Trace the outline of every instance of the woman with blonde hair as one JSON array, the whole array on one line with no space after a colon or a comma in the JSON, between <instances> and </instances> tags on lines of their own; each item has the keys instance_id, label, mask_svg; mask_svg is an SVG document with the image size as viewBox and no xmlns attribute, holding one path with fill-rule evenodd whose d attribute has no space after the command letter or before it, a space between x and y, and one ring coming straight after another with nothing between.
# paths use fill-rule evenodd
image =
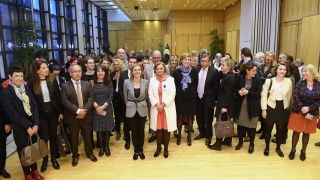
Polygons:
<instances>
[{"instance_id":1,"label":"woman with blonde hair","mask_svg":"<svg viewBox=\"0 0 320 180\"><path fill-rule=\"evenodd\" d=\"M169 65L169 73L172 77L174 71L178 68L179 64L178 57L174 55L172 55L169 60L168 67Z\"/></svg>"},{"instance_id":2,"label":"woman with blonde hair","mask_svg":"<svg viewBox=\"0 0 320 180\"><path fill-rule=\"evenodd\" d=\"M300 155L300 160L303 161L306 159L306 150L309 140L310 134L316 133L316 128L317 118L319 114L320 98L320 84L319 79L320 77L316 70L314 66L309 64L303 68L302 73L304 80L298 82L296 85L293 98L293 103L290 109L291 111L288 127L288 129L293 130L292 139L292 146L291 151L289 155L289 159L292 160L294 159L296 150L296 146L299 140L300 133L303 132L302 141L302 147Z\"/></svg>"}]
</instances>

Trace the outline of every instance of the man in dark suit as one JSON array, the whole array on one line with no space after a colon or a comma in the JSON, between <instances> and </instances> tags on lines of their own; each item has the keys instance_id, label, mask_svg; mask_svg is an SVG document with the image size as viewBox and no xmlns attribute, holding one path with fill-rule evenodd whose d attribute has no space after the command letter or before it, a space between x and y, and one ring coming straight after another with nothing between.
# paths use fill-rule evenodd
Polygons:
<instances>
[{"instance_id":1,"label":"man in dark suit","mask_svg":"<svg viewBox=\"0 0 320 180\"><path fill-rule=\"evenodd\" d=\"M131 69L133 65L137 63L137 58L135 57L130 57L128 64L128 70L122 71L120 74L119 80L119 84L118 87L121 98L122 101L125 102L124 97L123 89L123 85L125 80L130 78ZM124 140L126 141L125 145L125 149L128 150L130 149L130 124L127 118L125 116L124 119L124 125L123 129L124 133ZM125 107L124 111L125 109L124 113L125 115L126 109Z\"/></svg>"},{"instance_id":2,"label":"man in dark suit","mask_svg":"<svg viewBox=\"0 0 320 180\"><path fill-rule=\"evenodd\" d=\"M198 75L199 77L199 81L197 90L198 94L197 99L197 111L196 115L197 123L199 128L200 134L193 139L198 140L202 138L206 138L205 145L209 145L211 142L213 131L212 126L214 109L215 103L217 99L217 93L219 82L217 69L209 65L210 63L209 54L205 53L201 55L201 67L197 68Z\"/></svg>"},{"instance_id":3,"label":"man in dark suit","mask_svg":"<svg viewBox=\"0 0 320 180\"><path fill-rule=\"evenodd\" d=\"M69 70L70 72L71 80L61 85L61 102L64 108L63 119L64 123L67 124L67 128L70 134L71 143L71 147L73 155L72 165L75 166L78 164L79 155L78 152L78 147L79 131L81 130L83 137L86 155L91 161L96 162L97 158L93 154L91 139L92 121L93 117L92 116L93 94L91 88L91 84L85 81L81 81L81 77L82 73L81 66L77 65L72 65Z\"/></svg>"}]
</instances>

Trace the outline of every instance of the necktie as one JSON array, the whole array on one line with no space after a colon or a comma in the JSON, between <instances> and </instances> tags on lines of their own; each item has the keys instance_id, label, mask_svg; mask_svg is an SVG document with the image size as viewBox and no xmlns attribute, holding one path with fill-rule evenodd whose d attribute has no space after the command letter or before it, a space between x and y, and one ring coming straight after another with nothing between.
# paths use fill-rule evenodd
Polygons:
<instances>
[{"instance_id":1,"label":"necktie","mask_svg":"<svg viewBox=\"0 0 320 180\"><path fill-rule=\"evenodd\" d=\"M204 69L200 70L202 71L202 74L199 82L198 97L201 99L203 97L204 91L205 77L205 70Z\"/></svg>"},{"instance_id":2,"label":"necktie","mask_svg":"<svg viewBox=\"0 0 320 180\"><path fill-rule=\"evenodd\" d=\"M83 108L83 100L82 93L80 87L80 82L78 81L76 82L77 86L77 96L79 108Z\"/></svg>"}]
</instances>

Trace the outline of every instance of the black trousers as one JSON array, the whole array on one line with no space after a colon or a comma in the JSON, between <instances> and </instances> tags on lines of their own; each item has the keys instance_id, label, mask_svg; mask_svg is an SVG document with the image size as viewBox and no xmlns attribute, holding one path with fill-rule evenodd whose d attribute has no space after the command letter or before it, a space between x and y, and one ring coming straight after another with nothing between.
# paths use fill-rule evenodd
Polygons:
<instances>
[{"instance_id":1,"label":"black trousers","mask_svg":"<svg viewBox=\"0 0 320 180\"><path fill-rule=\"evenodd\" d=\"M38 132L41 139L43 139L47 144L49 139L50 142L50 152L51 158L56 158L58 152L57 147L57 133L58 119L58 115L57 115L54 113L50 113L50 117L46 118L41 118L40 116L40 123L39 132Z\"/></svg>"},{"instance_id":2,"label":"black trousers","mask_svg":"<svg viewBox=\"0 0 320 180\"><path fill-rule=\"evenodd\" d=\"M143 152L143 148L145 135L144 132L146 117L141 117L137 111L136 114L131 118L127 118L130 123L132 132L132 140L134 147L134 152L136 153Z\"/></svg>"},{"instance_id":3,"label":"black trousers","mask_svg":"<svg viewBox=\"0 0 320 180\"><path fill-rule=\"evenodd\" d=\"M124 102L122 100L119 93L117 92L115 92L114 95L112 102L113 102L113 106L115 117L115 124L116 122L115 128L116 132L120 133L121 125L121 120L125 121L124 122L123 133L124 131L124 139L126 140L130 140L130 124L126 117L125 116L126 106Z\"/></svg>"},{"instance_id":4,"label":"black trousers","mask_svg":"<svg viewBox=\"0 0 320 180\"><path fill-rule=\"evenodd\" d=\"M208 107L205 102L205 100L204 98L200 99L197 96L197 105L196 116L197 122L199 129L201 135L206 136L206 138L207 138L211 139L213 135L213 127L212 125L213 121L213 117L214 111L212 107Z\"/></svg>"},{"instance_id":5,"label":"black trousers","mask_svg":"<svg viewBox=\"0 0 320 180\"><path fill-rule=\"evenodd\" d=\"M25 129L21 129L23 130L14 130L13 132L13 136L15 141L16 147L17 145L17 150L20 161L21 159L21 153L22 149L28 145L28 141L29 135ZM37 163L35 163L29 166L22 166L23 171L25 175L27 175L31 174L30 168L32 170L37 170ZM32 136L32 141L33 143L36 142L36 136Z\"/></svg>"},{"instance_id":6,"label":"black trousers","mask_svg":"<svg viewBox=\"0 0 320 180\"><path fill-rule=\"evenodd\" d=\"M78 145L79 135L80 129L83 136L84 145L85 149L86 155L91 155L93 154L92 143L91 134L92 136L92 122L86 123L82 120L81 119L76 122L78 123L71 124L67 124L67 128L69 133L71 144L72 157L74 158L79 157L78 150Z\"/></svg>"},{"instance_id":7,"label":"black trousers","mask_svg":"<svg viewBox=\"0 0 320 180\"><path fill-rule=\"evenodd\" d=\"M4 169L5 168L6 156L6 138L4 137L0 137L0 170Z\"/></svg>"}]
</instances>

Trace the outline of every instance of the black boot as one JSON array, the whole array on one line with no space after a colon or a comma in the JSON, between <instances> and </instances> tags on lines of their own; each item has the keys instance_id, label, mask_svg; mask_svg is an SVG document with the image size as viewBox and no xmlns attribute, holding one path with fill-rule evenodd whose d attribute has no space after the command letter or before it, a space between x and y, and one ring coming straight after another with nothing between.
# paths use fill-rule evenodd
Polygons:
<instances>
[{"instance_id":1,"label":"black boot","mask_svg":"<svg viewBox=\"0 0 320 180\"><path fill-rule=\"evenodd\" d=\"M47 168L48 158L48 156L47 156L43 158L43 161L41 167L41 172L45 172Z\"/></svg>"},{"instance_id":2,"label":"black boot","mask_svg":"<svg viewBox=\"0 0 320 180\"><path fill-rule=\"evenodd\" d=\"M57 160L55 159L57 158L51 157L51 160L53 168L57 170L60 169L60 166Z\"/></svg>"},{"instance_id":3,"label":"black boot","mask_svg":"<svg viewBox=\"0 0 320 180\"><path fill-rule=\"evenodd\" d=\"M103 132L98 132L97 134L99 138L100 143L101 143L100 146L100 150L98 156L101 157L104 155L104 146L102 145L101 144L103 144L104 140Z\"/></svg>"},{"instance_id":4,"label":"black boot","mask_svg":"<svg viewBox=\"0 0 320 180\"><path fill-rule=\"evenodd\" d=\"M109 147L110 133L108 130L105 135L105 152L106 156L110 156L111 154Z\"/></svg>"}]
</instances>

